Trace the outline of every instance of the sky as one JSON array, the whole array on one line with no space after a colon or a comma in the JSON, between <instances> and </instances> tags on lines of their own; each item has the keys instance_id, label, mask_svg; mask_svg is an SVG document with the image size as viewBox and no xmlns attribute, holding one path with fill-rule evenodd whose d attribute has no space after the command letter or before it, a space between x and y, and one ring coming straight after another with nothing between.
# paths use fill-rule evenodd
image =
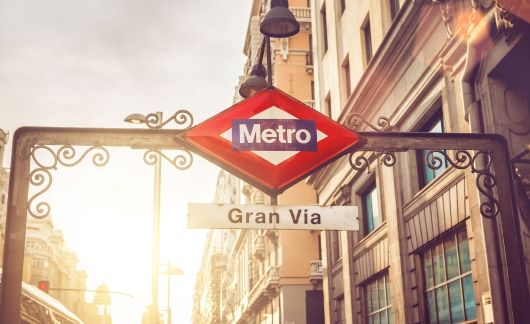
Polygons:
<instances>
[{"instance_id":1,"label":"sky","mask_svg":"<svg viewBox=\"0 0 530 324\"><path fill-rule=\"evenodd\" d=\"M132 113L148 113L162 111L166 119L179 109L189 109L197 123L231 106L238 77L242 74L245 58L242 51L250 13L251 0L213 1L153 0L149 1L131 0L50 0L0 0L0 128L12 134L21 126L95 127L113 128L144 127L124 123L123 118ZM63 231L68 248L78 254L79 269L88 271L88 289L95 289L102 281L112 290L130 295L113 294L113 323L140 323L140 312L150 302L151 258L154 173L152 167L144 163L141 150L109 149L110 160L106 166L97 168L88 157L75 167L60 167L54 171L52 186L41 199L51 204L51 217L55 227ZM190 323L193 289L203 247L205 231L186 229L186 203L191 202L212 202L218 169L195 155L192 168L181 172L166 163L162 167L161 204L161 263L170 262L184 271L184 275L171 278L171 307L173 311L173 323ZM167 278L161 275L159 303L162 310L167 309ZM9 168L10 154L8 147L2 164ZM177 128L171 122L165 128ZM85 148L78 148L81 155Z\"/></svg>"}]
</instances>

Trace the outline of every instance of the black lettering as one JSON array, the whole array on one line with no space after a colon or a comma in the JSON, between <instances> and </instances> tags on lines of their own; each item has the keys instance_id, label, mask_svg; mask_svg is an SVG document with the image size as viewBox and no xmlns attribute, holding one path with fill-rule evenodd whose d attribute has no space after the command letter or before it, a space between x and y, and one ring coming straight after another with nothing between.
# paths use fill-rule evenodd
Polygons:
<instances>
[{"instance_id":1,"label":"black lettering","mask_svg":"<svg viewBox=\"0 0 530 324\"><path fill-rule=\"evenodd\" d=\"M236 208L231 208L228 214L229 221L233 223L241 223L242 219L242 212L240 209Z\"/></svg>"},{"instance_id":2,"label":"black lettering","mask_svg":"<svg viewBox=\"0 0 530 324\"><path fill-rule=\"evenodd\" d=\"M301 215L301 211L299 208L297 214L295 217L293 210L291 209L289 209L290 214L293 222L294 224L298 224Z\"/></svg>"},{"instance_id":3,"label":"black lettering","mask_svg":"<svg viewBox=\"0 0 530 324\"><path fill-rule=\"evenodd\" d=\"M265 214L262 212L257 212L256 215L256 223L260 223L261 224L265 223Z\"/></svg>"},{"instance_id":4,"label":"black lettering","mask_svg":"<svg viewBox=\"0 0 530 324\"><path fill-rule=\"evenodd\" d=\"M279 222L279 214L275 212L270 212L269 215L269 223L274 223L278 224ZM274 219L275 217L275 221Z\"/></svg>"},{"instance_id":5,"label":"black lettering","mask_svg":"<svg viewBox=\"0 0 530 324\"><path fill-rule=\"evenodd\" d=\"M313 213L311 216L311 223L314 224L321 224L321 215L317 213Z\"/></svg>"},{"instance_id":6,"label":"black lettering","mask_svg":"<svg viewBox=\"0 0 530 324\"><path fill-rule=\"evenodd\" d=\"M248 224L250 221L250 216L254 215L253 214L253 212L246 212L246 223Z\"/></svg>"}]
</instances>

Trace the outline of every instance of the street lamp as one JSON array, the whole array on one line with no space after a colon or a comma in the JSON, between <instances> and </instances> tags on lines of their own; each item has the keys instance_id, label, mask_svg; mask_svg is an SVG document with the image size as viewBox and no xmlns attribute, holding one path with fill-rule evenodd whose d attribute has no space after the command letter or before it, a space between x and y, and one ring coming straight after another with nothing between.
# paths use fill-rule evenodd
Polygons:
<instances>
[{"instance_id":1,"label":"street lamp","mask_svg":"<svg viewBox=\"0 0 530 324\"><path fill-rule=\"evenodd\" d=\"M170 262L168 260L166 271L161 273L167 275L167 320L168 318L167 324L171 324L172 322L172 317L170 299L171 282L170 279L172 275L183 275L184 273L181 269L176 267L172 267Z\"/></svg>"},{"instance_id":2,"label":"street lamp","mask_svg":"<svg viewBox=\"0 0 530 324\"><path fill-rule=\"evenodd\" d=\"M266 74L266 70L262 63L258 63L253 66L250 76L240 87L239 92L243 98L247 98L253 95L257 92L267 87L268 83L265 78Z\"/></svg>"},{"instance_id":3,"label":"street lamp","mask_svg":"<svg viewBox=\"0 0 530 324\"><path fill-rule=\"evenodd\" d=\"M158 294L159 278L159 265L160 243L160 206L161 172L161 160L158 154L154 166L154 199L153 222L153 245L152 268L151 307L152 309L150 313L152 323L158 323L159 319ZM128 116L123 120L126 122L138 124L149 122L148 121L147 117L141 114L136 113ZM163 112L156 112L156 125L157 127L161 125L163 120Z\"/></svg>"},{"instance_id":4,"label":"street lamp","mask_svg":"<svg viewBox=\"0 0 530 324\"><path fill-rule=\"evenodd\" d=\"M288 7L288 0L271 0L271 8L266 15L260 26L261 33L267 36L277 38L284 38L292 36L298 33L300 29L300 26L293 14Z\"/></svg>"}]
</instances>

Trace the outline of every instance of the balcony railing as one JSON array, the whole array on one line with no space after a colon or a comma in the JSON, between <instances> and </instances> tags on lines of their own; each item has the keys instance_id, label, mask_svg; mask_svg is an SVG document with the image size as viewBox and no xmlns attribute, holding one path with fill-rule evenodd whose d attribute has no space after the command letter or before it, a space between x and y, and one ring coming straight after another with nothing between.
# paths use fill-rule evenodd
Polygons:
<instances>
[{"instance_id":1,"label":"balcony railing","mask_svg":"<svg viewBox=\"0 0 530 324\"><path fill-rule=\"evenodd\" d=\"M323 274L322 260L314 260L310 262L310 280L311 282L315 282L319 280L322 280Z\"/></svg>"},{"instance_id":2,"label":"balcony railing","mask_svg":"<svg viewBox=\"0 0 530 324\"><path fill-rule=\"evenodd\" d=\"M311 10L310 8L298 7L289 7L289 8L295 17L298 21L309 22L311 21Z\"/></svg>"},{"instance_id":3,"label":"balcony railing","mask_svg":"<svg viewBox=\"0 0 530 324\"><path fill-rule=\"evenodd\" d=\"M270 266L266 271L264 275L258 280L254 286L250 291L248 295L249 305L259 304L268 298L271 292L276 290L278 286L280 278L279 273L279 266Z\"/></svg>"}]
</instances>

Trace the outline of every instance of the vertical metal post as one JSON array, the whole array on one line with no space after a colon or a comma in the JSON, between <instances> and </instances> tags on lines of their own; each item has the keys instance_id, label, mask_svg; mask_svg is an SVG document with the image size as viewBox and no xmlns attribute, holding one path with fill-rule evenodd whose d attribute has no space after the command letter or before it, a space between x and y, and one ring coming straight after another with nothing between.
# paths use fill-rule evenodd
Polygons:
<instances>
[{"instance_id":1,"label":"vertical metal post","mask_svg":"<svg viewBox=\"0 0 530 324\"><path fill-rule=\"evenodd\" d=\"M509 321L511 323L522 323L527 321L530 317L530 310L528 307L529 294L528 289L529 285L527 280L519 217L516 205L511 161L508 150L508 145L505 139L499 136L496 141L492 144L492 153L493 165L495 169L495 175L497 182L497 191L500 213L498 220L500 224L499 233L499 238L502 243L501 247L501 251L503 262L503 272L506 285Z\"/></svg>"},{"instance_id":2,"label":"vertical metal post","mask_svg":"<svg viewBox=\"0 0 530 324\"><path fill-rule=\"evenodd\" d=\"M24 257L24 248L26 232L28 197L29 185L28 176L30 172L30 155L31 146L28 142L21 139L18 132L15 132L11 160L10 183L9 188L5 235L5 240L3 260L2 282L0 294L1 301L0 306L0 323L20 324L20 299Z\"/></svg>"},{"instance_id":3,"label":"vertical metal post","mask_svg":"<svg viewBox=\"0 0 530 324\"><path fill-rule=\"evenodd\" d=\"M267 45L267 60L268 86L271 87L273 86L272 75L272 67L271 48L270 37L266 36L265 37Z\"/></svg>"},{"instance_id":4,"label":"vertical metal post","mask_svg":"<svg viewBox=\"0 0 530 324\"><path fill-rule=\"evenodd\" d=\"M170 272L169 272L171 268L171 264L170 261L168 261L167 266L167 314L168 322L166 323L170 324L172 323L170 298L171 284L170 278L171 276Z\"/></svg>"},{"instance_id":5,"label":"vertical metal post","mask_svg":"<svg viewBox=\"0 0 530 324\"><path fill-rule=\"evenodd\" d=\"M158 294L159 280L159 265L160 243L160 202L161 180L161 156L157 154L154 170L154 202L153 225L153 235L152 275L152 285L151 289L152 297L152 304L151 302L152 309L151 316L153 324L158 324L160 316L159 315ZM161 125L163 121L163 116L162 112L157 112L157 126Z\"/></svg>"}]
</instances>

